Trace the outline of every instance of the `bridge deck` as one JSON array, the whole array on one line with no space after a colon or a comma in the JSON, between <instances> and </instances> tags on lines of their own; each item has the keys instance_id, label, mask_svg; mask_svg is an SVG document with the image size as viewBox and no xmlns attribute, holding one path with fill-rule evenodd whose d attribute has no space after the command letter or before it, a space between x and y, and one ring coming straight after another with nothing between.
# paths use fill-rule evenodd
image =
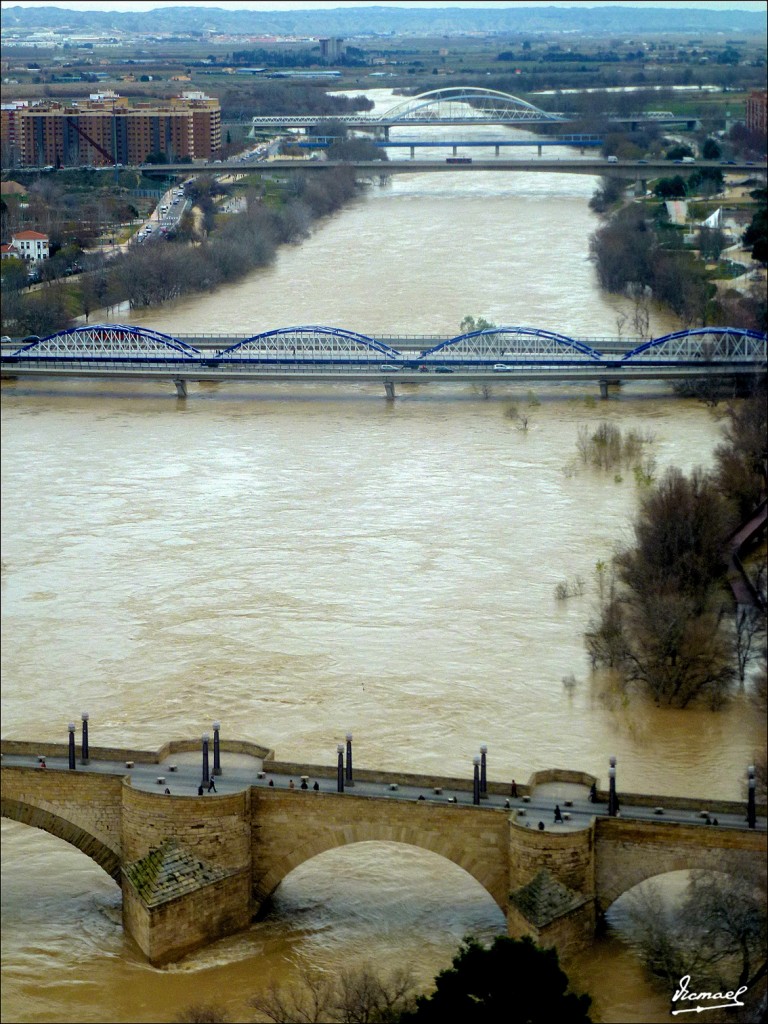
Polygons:
<instances>
[{"instance_id":1,"label":"bridge deck","mask_svg":"<svg viewBox=\"0 0 768 1024\"><path fill-rule=\"evenodd\" d=\"M605 803L590 804L587 786L565 783L548 783L535 787L527 797L510 798L506 784L489 782L489 791L477 809L497 812L522 811L533 828L542 820L546 830L575 831L587 828L596 816L608 817ZM130 776L134 788L163 795L166 786L174 797L197 797L201 773L201 755L197 753L177 753L158 763L136 763L129 769L124 761L92 759L87 767L77 763L76 772ZM316 779L320 787L319 793L336 793L336 770L330 767L316 767L316 775L309 776L307 792L300 789L303 767L297 765L292 773L280 771L263 774L264 761L250 755L222 753L223 774L215 777L216 794L211 792L210 797L241 792L248 788L288 790L292 778L298 799L317 798L312 786ZM392 773L376 773L386 781L366 781L357 777L352 788L346 783L346 796L411 802L420 800L443 805L450 802L465 807L473 807L471 780L461 789L455 780L431 780L445 783L436 794L434 786L414 785L412 779ZM732 803L727 810L723 801L703 801L693 809L676 809L666 806L663 815L656 814L655 806L621 805L621 816L625 819L707 826L700 813L708 809L720 827L747 829L746 810ZM3 753L2 767L22 767L40 771L37 756ZM69 772L67 757L45 757L46 772ZM558 801L569 818L561 823L554 823L554 806ZM766 831L766 818L757 819L757 830ZM664 797L658 797L658 806L664 806ZM361 777L372 773L359 771Z\"/></svg>"}]
</instances>

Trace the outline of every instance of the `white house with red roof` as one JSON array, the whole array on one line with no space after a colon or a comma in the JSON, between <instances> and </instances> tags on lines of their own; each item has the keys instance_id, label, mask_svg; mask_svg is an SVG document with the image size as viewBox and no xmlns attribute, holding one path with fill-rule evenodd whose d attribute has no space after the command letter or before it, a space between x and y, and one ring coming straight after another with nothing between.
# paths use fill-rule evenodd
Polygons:
<instances>
[{"instance_id":1,"label":"white house with red roof","mask_svg":"<svg viewBox=\"0 0 768 1024\"><path fill-rule=\"evenodd\" d=\"M30 262L37 262L49 258L49 239L47 235L31 230L16 231L12 236L11 245L16 248L24 260Z\"/></svg>"}]
</instances>

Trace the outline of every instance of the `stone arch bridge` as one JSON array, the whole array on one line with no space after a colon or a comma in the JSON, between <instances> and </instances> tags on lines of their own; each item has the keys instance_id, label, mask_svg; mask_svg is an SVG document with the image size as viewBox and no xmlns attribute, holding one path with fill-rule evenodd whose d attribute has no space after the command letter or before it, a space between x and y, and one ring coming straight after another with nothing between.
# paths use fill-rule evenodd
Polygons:
<instances>
[{"instance_id":1,"label":"stone arch bridge","mask_svg":"<svg viewBox=\"0 0 768 1024\"><path fill-rule=\"evenodd\" d=\"M722 868L724 855L732 871L766 862L766 835L764 818L756 831L743 826L743 805L721 803L714 808L724 821L717 829L695 822L692 811L701 801L663 798L667 808L676 807L690 819L674 821L653 817L653 797L631 798L652 807L643 818L633 816L625 800L625 817L613 818L587 806L579 827L540 830L529 826L528 796L542 780L588 785L596 779L578 772L552 771L538 775L510 808L506 785L488 782L490 800L477 806L468 801L466 781L366 771L357 788L337 793L327 783L334 770L317 766L279 765L265 748L241 741L223 741L221 750L250 755L253 765L241 782L219 778L219 795L166 795L158 771L177 771L177 766L159 767L198 747L195 741L178 741L153 752L91 747L89 766L68 769L65 745L4 741L0 776L3 816L49 832L87 854L122 887L124 927L153 965L170 962L221 937L247 927L283 879L301 863L330 849L362 841L391 841L420 847L452 861L478 881L506 915L510 935L530 934L543 945L555 945L565 954L591 943L601 913L626 890L653 875L679 869ZM288 789L286 779L308 773L326 780L320 793ZM277 773L278 786L267 787L262 767ZM430 793L430 799L408 798L412 785ZM199 769L193 768L187 792L195 794ZM37 767L40 749L49 760L45 771Z\"/></svg>"}]
</instances>

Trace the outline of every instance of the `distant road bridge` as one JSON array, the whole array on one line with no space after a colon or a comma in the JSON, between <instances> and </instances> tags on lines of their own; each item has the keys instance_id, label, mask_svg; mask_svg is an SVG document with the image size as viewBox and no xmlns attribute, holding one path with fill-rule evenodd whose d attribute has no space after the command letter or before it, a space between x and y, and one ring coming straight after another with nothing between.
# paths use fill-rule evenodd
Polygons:
<instances>
[{"instance_id":1,"label":"distant road bridge","mask_svg":"<svg viewBox=\"0 0 768 1024\"><path fill-rule=\"evenodd\" d=\"M361 177L378 178L401 173L417 173L432 172L443 173L488 171L501 172L571 173L594 176L607 176L641 180L679 175L685 178L705 168L715 168L723 172L765 176L768 166L765 162L759 165L743 162L726 165L718 161L701 161L693 163L673 163L664 160L636 161L627 160L612 162L597 158L567 159L553 159L535 158L520 160L490 159L470 159L463 163L410 159L382 161L376 160L339 161L280 158L273 160L220 161L196 165L184 164L140 165L135 168L146 172L192 174L206 172L231 175L256 173L272 175L293 172L325 173L343 167L352 167Z\"/></svg>"},{"instance_id":2,"label":"distant road bridge","mask_svg":"<svg viewBox=\"0 0 768 1024\"><path fill-rule=\"evenodd\" d=\"M414 158L416 148L451 148L455 156L459 148L494 148L498 157L502 148L515 147L537 147L540 155L543 147L559 147L564 146L583 149L602 147L603 139L600 135L576 133L548 138L524 139L478 139L464 140L456 139L446 140L401 138L395 139L377 139L374 144L380 148L390 149L395 148L409 148ZM304 136L294 143L298 148L317 149L325 148L334 141L334 136Z\"/></svg>"},{"instance_id":3,"label":"distant road bridge","mask_svg":"<svg viewBox=\"0 0 768 1024\"><path fill-rule=\"evenodd\" d=\"M240 340L220 349L207 350L148 328L113 323L70 329L2 351L0 369L5 376L172 380L180 397L186 395L187 381L256 381L360 383L382 382L388 397L395 397L395 382L427 384L501 381L522 382L597 382L604 398L610 383L634 380L739 379L747 383L752 376L766 371L766 334L736 328L711 327L680 331L638 344L621 354L620 338L607 345L613 352L602 352L584 341L535 327L503 326L461 334L418 351L402 351L383 341L341 328L316 325L280 328Z\"/></svg>"},{"instance_id":4,"label":"distant road bridge","mask_svg":"<svg viewBox=\"0 0 768 1024\"><path fill-rule=\"evenodd\" d=\"M335 122L353 129L381 132L387 137L390 128L402 125L436 126L453 125L493 125L525 126L548 123L567 123L576 119L575 115L545 111L522 99L506 92L476 87L465 86L441 88L405 98L381 114L363 113L332 115L302 114L262 115L251 118L252 129L306 128L323 126ZM691 129L698 125L697 119L667 111L649 111L622 115L606 115L608 122L634 129L643 124L679 124Z\"/></svg>"}]
</instances>

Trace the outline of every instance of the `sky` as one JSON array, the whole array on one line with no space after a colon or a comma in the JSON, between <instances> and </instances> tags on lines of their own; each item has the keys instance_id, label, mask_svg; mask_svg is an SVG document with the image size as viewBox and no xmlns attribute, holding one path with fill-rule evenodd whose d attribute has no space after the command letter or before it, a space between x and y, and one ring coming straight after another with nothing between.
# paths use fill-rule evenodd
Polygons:
<instances>
[{"instance_id":1,"label":"sky","mask_svg":"<svg viewBox=\"0 0 768 1024\"><path fill-rule=\"evenodd\" d=\"M765 9L765 0L218 0L118 0L0 0L0 5L3 9L11 7L51 6L80 11L91 9L119 11L147 11L161 7L196 5L230 10L279 11L311 8L326 9L365 6L368 2L380 6L397 8L496 7L513 7L519 5L529 7L559 7L584 6L675 7L761 11Z\"/></svg>"}]
</instances>

